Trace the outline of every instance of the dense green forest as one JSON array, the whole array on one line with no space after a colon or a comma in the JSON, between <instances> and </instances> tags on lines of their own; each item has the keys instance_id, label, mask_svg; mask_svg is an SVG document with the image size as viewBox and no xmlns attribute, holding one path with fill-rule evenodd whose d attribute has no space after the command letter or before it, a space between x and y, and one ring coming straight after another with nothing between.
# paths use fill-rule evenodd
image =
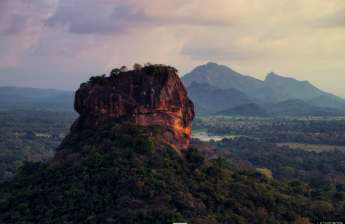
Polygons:
<instances>
[{"instance_id":1,"label":"dense green forest","mask_svg":"<svg viewBox=\"0 0 345 224\"><path fill-rule=\"evenodd\" d=\"M194 125L195 131L202 130L231 137L220 141L205 143L194 139L192 148L182 155L160 141L158 126L147 129L129 125L110 124L97 130L85 130L79 135L73 137L69 153L79 153L78 162L72 164L52 165L46 163L67 133L77 114L33 111L2 111L0 118L1 146L0 169L1 178L0 195L0 223L161 223L177 221L187 221L193 223L306 223L324 218L337 219L345 219L345 150L324 149L325 145L332 144L342 147L345 124L343 118L286 118L274 119L230 117L206 117L197 119ZM306 150L302 148L293 148L288 144L276 144L280 142L301 142L319 146L320 150ZM209 157L204 157L210 149L215 150ZM327 141L326 135L334 138ZM17 175L12 179L18 167Z\"/></svg>"},{"instance_id":2,"label":"dense green forest","mask_svg":"<svg viewBox=\"0 0 345 224\"><path fill-rule=\"evenodd\" d=\"M201 117L196 119L193 124L193 128L195 131L202 130L212 134L228 136L246 136L251 138L262 139L267 141L276 143L283 142L294 142L316 144L345 145L345 117L288 117L270 118L248 117L211 116L209 117Z\"/></svg>"},{"instance_id":3,"label":"dense green forest","mask_svg":"<svg viewBox=\"0 0 345 224\"><path fill-rule=\"evenodd\" d=\"M21 166L24 160L35 161L43 161L52 156L55 148L59 145L67 133L70 126L76 115L75 113L61 112L33 111L16 110L14 111L4 111L0 112L0 182L10 178L13 176L17 168Z\"/></svg>"},{"instance_id":4,"label":"dense green forest","mask_svg":"<svg viewBox=\"0 0 345 224\"><path fill-rule=\"evenodd\" d=\"M316 196L319 190L310 185L298 181L276 180L260 170L251 169L239 171L229 159L206 160L195 148L181 154L159 140L160 127L144 128L126 124L109 124L92 131L86 129L76 136L69 138L70 153L80 153L79 162L64 163L56 165L40 163L26 162L20 169L14 180L0 185L1 198L0 203L0 222L5 223L153 223L161 224L177 221L185 221L198 224L235 223L308 223L313 220L319 220L324 217L343 218L345 199L332 195Z\"/></svg>"},{"instance_id":5,"label":"dense green forest","mask_svg":"<svg viewBox=\"0 0 345 224\"><path fill-rule=\"evenodd\" d=\"M316 152L312 151L308 151L301 149L293 149L287 146L280 146L267 142L253 139L243 138L239 138L237 139L225 139L221 141L210 143L215 147L216 147L219 154L233 160L240 167L245 169L265 167L271 170L273 177L282 180L299 180L307 183L320 190L323 194L334 193L340 193L344 198L345 186L345 152L340 150L333 150Z\"/></svg>"},{"instance_id":6,"label":"dense green forest","mask_svg":"<svg viewBox=\"0 0 345 224\"><path fill-rule=\"evenodd\" d=\"M209 144L216 149L217 154L224 156L234 161L237 166L243 168L268 168L272 173L273 177L282 180L296 180L303 181L320 190L320 194L336 195L342 199L345 187L345 122L344 118L310 118L294 117L274 119L250 118L246 119L239 117L206 117L198 120L194 123L195 129L202 129L212 133L223 135L226 138L221 141L211 141ZM195 141L195 145L201 145L199 141Z\"/></svg>"}]
</instances>

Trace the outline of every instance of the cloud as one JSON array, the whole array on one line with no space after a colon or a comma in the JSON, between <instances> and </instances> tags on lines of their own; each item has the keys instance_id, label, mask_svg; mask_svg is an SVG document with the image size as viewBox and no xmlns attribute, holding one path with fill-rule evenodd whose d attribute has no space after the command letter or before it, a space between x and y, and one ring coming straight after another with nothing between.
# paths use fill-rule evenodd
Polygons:
<instances>
[{"instance_id":1,"label":"cloud","mask_svg":"<svg viewBox=\"0 0 345 224\"><path fill-rule=\"evenodd\" d=\"M46 18L50 16L53 11L57 1L55 0L49 0L51 1L43 0L30 1L22 0L11 1L9 0L2 0L0 3L0 35L12 35L23 32L31 31L37 29L44 23Z\"/></svg>"},{"instance_id":2,"label":"cloud","mask_svg":"<svg viewBox=\"0 0 345 224\"><path fill-rule=\"evenodd\" d=\"M338 28L345 28L345 6L343 9L339 10L328 15L322 16L322 17L318 19L313 21L312 24L318 27Z\"/></svg>"},{"instance_id":3,"label":"cloud","mask_svg":"<svg viewBox=\"0 0 345 224\"><path fill-rule=\"evenodd\" d=\"M232 25L228 21L224 21L223 18L213 18L212 16L202 15L196 11L192 14L184 9L190 5L178 0L171 1L173 4L166 3L154 0L150 1L146 0L141 2L130 0L126 2L117 0L106 0L102 1L86 0L60 0L58 8L55 14L47 20L47 25L54 27L58 26L62 26L70 32L80 34L109 34L123 32L139 28L148 28L172 25L214 26L223 26ZM180 10L172 10L172 7L178 7ZM195 12L200 15L196 17Z\"/></svg>"},{"instance_id":4,"label":"cloud","mask_svg":"<svg viewBox=\"0 0 345 224\"><path fill-rule=\"evenodd\" d=\"M226 64L241 72L256 75L259 79L271 70L294 75L295 78L310 80L317 84L336 89L330 82L325 82L325 78L343 80L345 69L343 61L345 56L345 40L344 23L345 7L344 0L179 0L37 0L33 1L23 0L0 0L0 69L13 68L5 80L0 73L0 84L7 83L13 78L13 83L37 83L55 86L75 87L88 76L108 72L112 67L124 65L130 66L136 62L167 63L178 67L182 74L188 72L195 66L208 61L214 61ZM338 89L344 88L339 85Z\"/></svg>"},{"instance_id":5,"label":"cloud","mask_svg":"<svg viewBox=\"0 0 345 224\"><path fill-rule=\"evenodd\" d=\"M36 45L39 40L40 34L43 29L45 21L54 10L54 0L50 1L42 0L33 1L19 0L14 1L6 0L2 0L0 7L0 47L2 50L0 53L0 67L12 67L17 65L25 54Z\"/></svg>"},{"instance_id":6,"label":"cloud","mask_svg":"<svg viewBox=\"0 0 345 224\"><path fill-rule=\"evenodd\" d=\"M253 59L260 56L260 54L258 53L244 50L234 49L236 48L230 49L221 48L206 46L202 47L200 46L186 46L181 50L181 54L184 55L191 57L193 60L212 61L229 61L248 60Z\"/></svg>"},{"instance_id":7,"label":"cloud","mask_svg":"<svg viewBox=\"0 0 345 224\"><path fill-rule=\"evenodd\" d=\"M122 32L147 21L146 15L142 11L136 10L128 5L121 2L105 1L81 0L61 0L58 8L55 14L47 20L47 25L52 26L63 26L70 32L80 34L109 34L115 32Z\"/></svg>"}]
</instances>

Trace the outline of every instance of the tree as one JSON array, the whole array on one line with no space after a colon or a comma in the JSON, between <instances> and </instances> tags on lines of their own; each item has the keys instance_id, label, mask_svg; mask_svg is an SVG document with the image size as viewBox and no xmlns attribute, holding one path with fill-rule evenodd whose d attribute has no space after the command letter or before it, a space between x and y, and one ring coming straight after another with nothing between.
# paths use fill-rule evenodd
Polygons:
<instances>
[{"instance_id":1,"label":"tree","mask_svg":"<svg viewBox=\"0 0 345 224\"><path fill-rule=\"evenodd\" d=\"M119 68L116 68L112 69L110 73L110 77L114 77L120 74L121 70Z\"/></svg>"},{"instance_id":2,"label":"tree","mask_svg":"<svg viewBox=\"0 0 345 224\"><path fill-rule=\"evenodd\" d=\"M34 132L30 130L28 131L27 131L25 136L26 138L31 140L35 138L36 136Z\"/></svg>"},{"instance_id":3,"label":"tree","mask_svg":"<svg viewBox=\"0 0 345 224\"><path fill-rule=\"evenodd\" d=\"M126 66L122 66L120 69L121 72L126 72L127 71L127 67Z\"/></svg>"},{"instance_id":4,"label":"tree","mask_svg":"<svg viewBox=\"0 0 345 224\"><path fill-rule=\"evenodd\" d=\"M105 84L106 76L104 73L103 75L99 76L94 76L90 77L89 82L93 84L98 84L103 85Z\"/></svg>"},{"instance_id":5,"label":"tree","mask_svg":"<svg viewBox=\"0 0 345 224\"><path fill-rule=\"evenodd\" d=\"M142 65L138 64L140 63L136 63L133 65L133 69L137 71L141 70L142 69Z\"/></svg>"},{"instance_id":6,"label":"tree","mask_svg":"<svg viewBox=\"0 0 345 224\"><path fill-rule=\"evenodd\" d=\"M256 168L256 171L262 175L270 179L273 178L272 171L270 169L266 168Z\"/></svg>"}]
</instances>

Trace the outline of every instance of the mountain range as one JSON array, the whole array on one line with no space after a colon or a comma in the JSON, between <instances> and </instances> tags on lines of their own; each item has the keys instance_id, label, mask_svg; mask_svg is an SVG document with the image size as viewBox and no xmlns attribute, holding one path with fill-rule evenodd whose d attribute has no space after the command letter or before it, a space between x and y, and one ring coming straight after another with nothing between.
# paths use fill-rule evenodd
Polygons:
<instances>
[{"instance_id":1,"label":"mountain range","mask_svg":"<svg viewBox=\"0 0 345 224\"><path fill-rule=\"evenodd\" d=\"M187 88L190 96L196 106L197 114L202 115L217 114L250 115L275 115L298 116L343 115L345 111L345 100L332 94L319 89L307 81L301 81L291 78L279 75L272 72L267 75L265 80L261 80L245 75L239 73L226 66L210 62L206 64L198 66L191 72L182 77L182 81Z\"/></svg>"},{"instance_id":2,"label":"mountain range","mask_svg":"<svg viewBox=\"0 0 345 224\"><path fill-rule=\"evenodd\" d=\"M183 83L187 89L189 97L191 98L195 105L197 115L229 115L252 116L337 116L345 114L345 100L335 95L319 89L307 81L301 81L270 72L264 80L260 80L237 72L226 66L210 62L206 64L198 66L189 73L182 77ZM26 88L16 87L0 87L0 110L26 109L33 110L60 111L73 111L74 91L68 91L49 89Z\"/></svg>"}]
</instances>

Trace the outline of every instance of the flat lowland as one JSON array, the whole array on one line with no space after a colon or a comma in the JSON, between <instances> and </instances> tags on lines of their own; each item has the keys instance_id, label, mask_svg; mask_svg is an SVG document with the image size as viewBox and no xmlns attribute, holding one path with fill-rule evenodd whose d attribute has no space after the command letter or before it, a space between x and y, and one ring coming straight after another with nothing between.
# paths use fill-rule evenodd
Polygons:
<instances>
[{"instance_id":1,"label":"flat lowland","mask_svg":"<svg viewBox=\"0 0 345 224\"><path fill-rule=\"evenodd\" d=\"M318 153L326 151L333 151L337 150L344 151L345 153L345 146L333 145L318 144L314 144L298 143L288 142L286 143L277 143L277 145L281 147L286 146L293 149L299 149L304 150L310 152L316 152Z\"/></svg>"}]
</instances>

